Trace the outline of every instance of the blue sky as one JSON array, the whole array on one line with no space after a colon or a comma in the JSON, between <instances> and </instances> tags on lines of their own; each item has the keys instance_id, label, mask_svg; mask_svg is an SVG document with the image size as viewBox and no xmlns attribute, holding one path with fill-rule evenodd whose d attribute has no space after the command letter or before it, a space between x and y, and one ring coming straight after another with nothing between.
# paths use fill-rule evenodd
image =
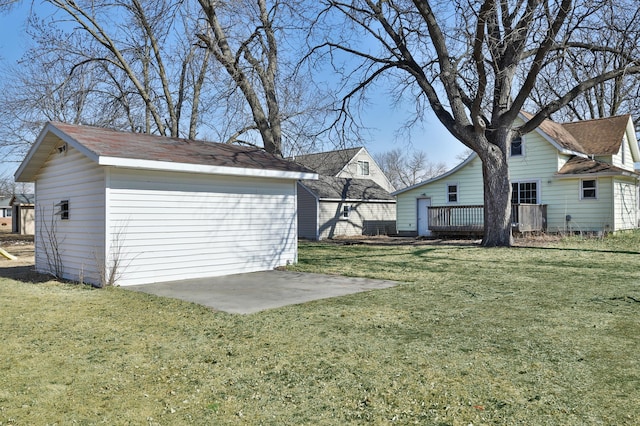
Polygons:
<instances>
[{"instance_id":1,"label":"blue sky","mask_svg":"<svg viewBox=\"0 0 640 426\"><path fill-rule=\"evenodd\" d=\"M466 148L448 133L431 112L427 114L425 122L412 129L408 137L399 138L395 135L410 115L414 105L408 104L404 107L395 107L384 102L389 98L383 87L379 94L371 97L370 105L363 113L364 123L370 130L370 138L365 147L372 153L381 153L395 148L399 148L406 151L421 150L425 152L429 161L434 162L443 162L450 168L460 162L454 158ZM23 53L29 45L29 40L25 32L25 21L31 2L24 2L20 8L16 8L9 14L0 16L0 69L5 70L7 64L12 64L19 60ZM17 165L16 163L0 164L0 175L13 172Z\"/></svg>"}]
</instances>

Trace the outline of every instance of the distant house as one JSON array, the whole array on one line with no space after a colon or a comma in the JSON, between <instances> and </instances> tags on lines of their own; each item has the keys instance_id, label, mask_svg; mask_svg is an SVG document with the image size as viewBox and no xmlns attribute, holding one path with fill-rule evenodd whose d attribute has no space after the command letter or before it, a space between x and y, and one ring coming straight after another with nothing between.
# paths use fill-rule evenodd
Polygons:
<instances>
[{"instance_id":1,"label":"distant house","mask_svg":"<svg viewBox=\"0 0 640 426\"><path fill-rule=\"evenodd\" d=\"M294 157L296 162L319 173L319 180L301 180L298 185L298 237L316 240L341 236L374 235L395 233L395 199L390 193L394 188L377 164L365 148L360 147L306 155Z\"/></svg>"},{"instance_id":2,"label":"distant house","mask_svg":"<svg viewBox=\"0 0 640 426\"><path fill-rule=\"evenodd\" d=\"M35 198L34 194L15 194L11 199L10 204L12 207L12 232L24 235L35 235Z\"/></svg>"},{"instance_id":3,"label":"distant house","mask_svg":"<svg viewBox=\"0 0 640 426\"><path fill-rule=\"evenodd\" d=\"M512 142L508 158L512 191L512 224L515 231L546 230L550 232L612 232L640 227L640 175L635 171L634 162L640 162L640 154L633 123L629 115L560 124L547 119L535 130ZM473 153L467 160L445 174L396 192L398 232L407 235L425 235L462 232L483 232L483 189L481 160ZM532 116L523 112L519 118L523 123Z\"/></svg>"},{"instance_id":4,"label":"distant house","mask_svg":"<svg viewBox=\"0 0 640 426\"><path fill-rule=\"evenodd\" d=\"M12 197L4 197L0 199L0 232L12 232L12 208L10 204Z\"/></svg>"},{"instance_id":5,"label":"distant house","mask_svg":"<svg viewBox=\"0 0 640 426\"><path fill-rule=\"evenodd\" d=\"M114 281L120 286L215 276L272 269L297 261L296 187L298 179L312 179L317 176L308 169L255 148L113 131L94 127L50 123L45 126L16 173L16 182L36 182L37 220L35 239L36 267L38 271L98 285Z\"/></svg>"}]
</instances>

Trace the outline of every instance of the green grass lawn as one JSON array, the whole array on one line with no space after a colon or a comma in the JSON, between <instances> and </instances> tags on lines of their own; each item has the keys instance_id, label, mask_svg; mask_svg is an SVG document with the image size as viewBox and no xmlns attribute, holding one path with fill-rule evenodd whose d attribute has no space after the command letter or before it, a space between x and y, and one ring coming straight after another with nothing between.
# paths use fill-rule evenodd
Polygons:
<instances>
[{"instance_id":1,"label":"green grass lawn","mask_svg":"<svg viewBox=\"0 0 640 426\"><path fill-rule=\"evenodd\" d=\"M546 247L487 249L467 245L383 246L301 243L297 270L391 279L405 282L395 288L331 299L244 316L220 313L192 304L114 288L98 290L84 286L52 282L28 283L0 277L0 425L55 424L342 424L349 423L455 425L510 424L533 425L640 425L640 232L598 240L567 239Z\"/></svg>"}]
</instances>

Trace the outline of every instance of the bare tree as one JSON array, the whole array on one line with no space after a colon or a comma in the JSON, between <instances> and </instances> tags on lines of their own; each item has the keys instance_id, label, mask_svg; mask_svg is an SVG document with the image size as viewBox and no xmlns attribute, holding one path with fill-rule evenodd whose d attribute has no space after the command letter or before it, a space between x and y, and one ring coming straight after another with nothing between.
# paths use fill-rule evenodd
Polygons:
<instances>
[{"instance_id":1,"label":"bare tree","mask_svg":"<svg viewBox=\"0 0 640 426\"><path fill-rule=\"evenodd\" d=\"M637 1L590 0L576 4L571 0L486 0L477 2L428 0L325 0L326 12L318 17L316 28L325 32L327 41L316 47L316 52L330 52L336 70L341 70L345 79L353 82L352 89L344 95L342 108L347 111L358 93L383 77L397 82L397 90L415 102L418 113L426 108L432 109L438 119L457 139L476 152L482 161L484 188L484 246L511 246L510 205L511 190L507 160L510 142L515 137L532 131L553 113L566 106L581 94L604 82L640 73L637 21L623 9L637 9ZM623 65L612 61L605 69L587 69L576 84L562 88L535 111L533 118L521 126L516 125L518 115L540 81L541 72L557 64L581 57L579 53L589 51L595 56L608 55L627 57ZM619 19L606 40L592 39L584 36L599 29L605 21L601 16L612 8ZM613 39L637 40L622 49Z\"/></svg>"},{"instance_id":2,"label":"bare tree","mask_svg":"<svg viewBox=\"0 0 640 426\"><path fill-rule=\"evenodd\" d=\"M640 8L632 3L605 4L601 14L602 23L599 28L584 33L584 42L596 45L609 46L613 51L599 52L587 49L579 50L569 50L563 53L568 56L569 60L556 61L541 71L539 79L531 94L533 109L538 109L589 77L596 69L598 73L604 73L611 69L615 69L633 65L634 57L617 52L627 52L637 44L636 38L638 22L640 18ZM602 82L587 90L551 116L557 121L566 121L602 118L629 113L638 119L640 115L640 75L635 75L624 75ZM620 19L619 14L626 15L630 18Z\"/></svg>"},{"instance_id":3,"label":"bare tree","mask_svg":"<svg viewBox=\"0 0 640 426\"><path fill-rule=\"evenodd\" d=\"M426 153L422 151L412 151L408 153L399 148L375 155L375 160L383 171L394 187L398 189L405 188L439 175L444 174L447 170L447 165L441 162L435 163L428 161Z\"/></svg>"},{"instance_id":4,"label":"bare tree","mask_svg":"<svg viewBox=\"0 0 640 426\"><path fill-rule=\"evenodd\" d=\"M245 135L258 131L264 150L279 155L283 155L283 136L291 140L301 135L314 137L303 129L310 124L311 117L319 112L312 104L318 101L310 90L309 79L296 74L297 57L302 57L301 44L297 44L301 31L295 23L301 19L301 13L308 4L294 0L242 0L231 2L223 2L216 0L199 0L207 25L204 31L198 33L201 44L223 67L242 96L249 111L251 119L228 138L229 142L252 143ZM297 128L288 134L282 129L285 122L290 129ZM318 128L317 122L310 126L314 129Z\"/></svg>"},{"instance_id":5,"label":"bare tree","mask_svg":"<svg viewBox=\"0 0 640 426\"><path fill-rule=\"evenodd\" d=\"M0 130L3 146L16 147L16 158L25 151L45 121L56 120L174 136L200 137L230 143L254 144L276 154L304 151L306 145L315 145L323 132L328 103L318 89L310 89L311 80L296 67L305 50L302 0L288 1L244 0L229 2L190 0L175 2L164 0L149 2L122 0L108 3L85 0L45 0L55 9L34 9L28 26L34 46L10 72L12 82L6 84L2 114L12 129ZM10 3L0 3L0 12L10 7Z\"/></svg>"},{"instance_id":6,"label":"bare tree","mask_svg":"<svg viewBox=\"0 0 640 426\"><path fill-rule=\"evenodd\" d=\"M211 65L210 54L196 46L194 11L185 3L166 0L148 2L119 0L111 3L87 1L46 0L51 7L32 10L27 27L33 44L18 63L5 71L2 96L4 107L0 113L7 125L0 129L0 136L5 151L12 151L18 159L26 150L46 121L54 120L172 136L195 138L207 109L216 104L203 91L204 86L212 86L215 79L210 77Z\"/></svg>"}]
</instances>

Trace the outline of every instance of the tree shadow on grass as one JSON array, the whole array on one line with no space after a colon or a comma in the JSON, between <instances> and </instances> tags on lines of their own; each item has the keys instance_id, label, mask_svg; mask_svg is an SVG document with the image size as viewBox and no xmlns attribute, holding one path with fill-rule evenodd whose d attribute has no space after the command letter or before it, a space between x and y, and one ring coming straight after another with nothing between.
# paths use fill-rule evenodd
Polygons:
<instances>
[{"instance_id":1,"label":"tree shadow on grass","mask_svg":"<svg viewBox=\"0 0 640 426\"><path fill-rule=\"evenodd\" d=\"M601 249L586 248L572 247L547 247L543 246L527 245L519 245L512 248L521 248L534 250L565 251L585 252L590 253L606 253L610 254L614 253L623 254L628 254L635 255L640 254L640 251L632 250Z\"/></svg>"}]
</instances>

